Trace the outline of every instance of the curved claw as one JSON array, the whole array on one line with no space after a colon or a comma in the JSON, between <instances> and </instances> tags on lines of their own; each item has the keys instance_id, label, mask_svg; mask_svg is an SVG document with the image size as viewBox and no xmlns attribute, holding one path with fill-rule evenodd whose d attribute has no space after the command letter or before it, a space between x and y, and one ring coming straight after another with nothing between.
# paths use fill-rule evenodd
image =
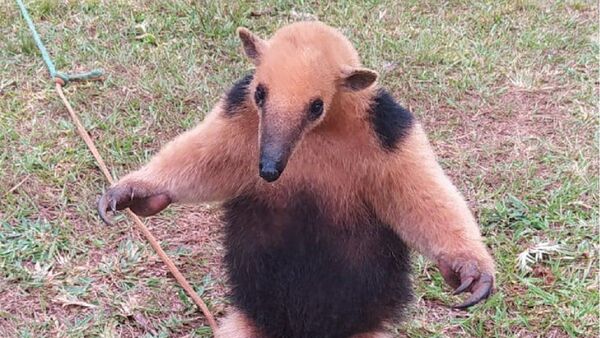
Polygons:
<instances>
[{"instance_id":1,"label":"curved claw","mask_svg":"<svg viewBox=\"0 0 600 338\"><path fill-rule=\"evenodd\" d=\"M456 295L466 291L471 285L473 283L474 279L473 277L467 277L462 283L459 287L454 290L453 295Z\"/></svg>"},{"instance_id":2,"label":"curved claw","mask_svg":"<svg viewBox=\"0 0 600 338\"><path fill-rule=\"evenodd\" d=\"M113 223L106 213L108 209L109 203L109 197L108 199L105 193L99 200L97 206L97 210L99 215L103 222L110 226L114 224ZM111 203L111 209L114 211L116 208L116 201L112 200Z\"/></svg>"},{"instance_id":3,"label":"curved claw","mask_svg":"<svg viewBox=\"0 0 600 338\"><path fill-rule=\"evenodd\" d=\"M102 195L98 202L97 207L98 213L101 219L108 225L112 225L113 222L107 214L109 210L115 213L119 210L129 208L136 214L140 216L150 216L156 214L166 208L172 201L171 197L166 193L162 192L149 192L148 188L143 185L138 183L134 188L130 184L124 185L119 185L112 187Z\"/></svg>"},{"instance_id":4,"label":"curved claw","mask_svg":"<svg viewBox=\"0 0 600 338\"><path fill-rule=\"evenodd\" d=\"M464 309L474 305L478 303L482 300L487 298L491 294L493 287L493 280L492 276L486 273L483 273L475 285L471 295L466 301L458 305L452 307L459 309Z\"/></svg>"}]
</instances>

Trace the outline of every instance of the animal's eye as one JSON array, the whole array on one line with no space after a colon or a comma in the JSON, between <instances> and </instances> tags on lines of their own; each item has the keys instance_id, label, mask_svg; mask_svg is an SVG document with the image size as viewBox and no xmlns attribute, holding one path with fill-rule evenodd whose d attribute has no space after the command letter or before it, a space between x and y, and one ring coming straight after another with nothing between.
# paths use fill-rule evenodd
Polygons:
<instances>
[{"instance_id":1,"label":"animal's eye","mask_svg":"<svg viewBox=\"0 0 600 338\"><path fill-rule=\"evenodd\" d=\"M257 105L257 106L262 107L266 98L266 91L264 87L264 86L259 84L256 89L255 92L254 98Z\"/></svg>"},{"instance_id":2,"label":"animal's eye","mask_svg":"<svg viewBox=\"0 0 600 338\"><path fill-rule=\"evenodd\" d=\"M313 121L317 119L322 115L324 106L322 100L320 99L316 99L311 102L309 109L309 117L308 115L309 120Z\"/></svg>"}]
</instances>

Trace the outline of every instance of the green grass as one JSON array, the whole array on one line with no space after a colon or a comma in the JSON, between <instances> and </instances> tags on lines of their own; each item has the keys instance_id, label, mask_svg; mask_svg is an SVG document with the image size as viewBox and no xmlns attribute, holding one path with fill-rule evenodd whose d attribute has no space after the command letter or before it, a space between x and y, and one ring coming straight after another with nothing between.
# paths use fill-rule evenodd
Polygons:
<instances>
[{"instance_id":1,"label":"green grass","mask_svg":"<svg viewBox=\"0 0 600 338\"><path fill-rule=\"evenodd\" d=\"M443 305L455 302L433 264L416 255L415 263L416 300L407 321L396 326L397 335L415 337L493 336L502 337L593 337L598 333L598 216L599 194L598 71L600 44L596 1L376 1L354 2L280 1L225 3L210 1L43 1L28 1L28 6L59 71L72 71L103 67L107 74L105 81L70 85L65 91L117 177L139 166L171 138L200 121L224 90L251 67L241 54L234 28L243 25L266 37L280 26L311 15L340 28L355 43L366 65L380 72L382 83L423 121L442 163L478 215L483 233L498 263L498 290L488 301L465 312L450 310ZM34 44L12 1L0 2L0 291L0 337L82 336L210 336L206 323L141 236L124 221L111 228L103 226L95 214L95 200L107 185L55 94ZM215 212L202 206L173 208L147 223L215 313L221 316L227 306L225 281L219 260L222 255ZM523 267L518 260L523 251L548 250ZM557 250L544 249L544 244L558 245Z\"/></svg>"}]
</instances>

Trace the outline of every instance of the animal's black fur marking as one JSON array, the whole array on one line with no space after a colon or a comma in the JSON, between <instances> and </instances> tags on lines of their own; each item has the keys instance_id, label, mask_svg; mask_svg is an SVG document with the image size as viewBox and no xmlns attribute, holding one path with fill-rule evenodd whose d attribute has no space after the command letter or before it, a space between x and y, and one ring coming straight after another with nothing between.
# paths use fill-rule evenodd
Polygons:
<instances>
[{"instance_id":1,"label":"animal's black fur marking","mask_svg":"<svg viewBox=\"0 0 600 338\"><path fill-rule=\"evenodd\" d=\"M248 88L253 79L254 74L250 73L239 80L235 83L229 91L226 96L225 105L225 114L228 116L234 116L241 110L237 108L240 108L244 103L248 95Z\"/></svg>"},{"instance_id":2,"label":"animal's black fur marking","mask_svg":"<svg viewBox=\"0 0 600 338\"><path fill-rule=\"evenodd\" d=\"M250 195L238 197L225 204L226 233L225 238L226 253L225 260L228 268L234 304L254 322L267 338L345 338L355 334L380 329L384 321L396 319L411 298L409 252L402 240L387 226L379 221L370 213L365 210L362 217L349 217L352 221L333 223L313 196L306 194L299 194L288 202L287 207L271 208L261 197Z\"/></svg>"},{"instance_id":3,"label":"animal's black fur marking","mask_svg":"<svg viewBox=\"0 0 600 338\"><path fill-rule=\"evenodd\" d=\"M384 149L388 151L393 151L402 139L412 127L414 118L411 112L399 105L387 91L380 89L372 102L370 109L370 118L374 129Z\"/></svg>"}]
</instances>

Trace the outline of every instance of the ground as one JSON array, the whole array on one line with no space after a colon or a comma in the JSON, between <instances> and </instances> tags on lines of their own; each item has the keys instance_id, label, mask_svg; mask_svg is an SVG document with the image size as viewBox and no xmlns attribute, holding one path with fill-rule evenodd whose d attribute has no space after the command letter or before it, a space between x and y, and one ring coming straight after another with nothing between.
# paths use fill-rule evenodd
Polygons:
<instances>
[{"instance_id":1,"label":"ground","mask_svg":"<svg viewBox=\"0 0 600 338\"><path fill-rule=\"evenodd\" d=\"M479 219L486 243L498 262L498 291L485 303L462 312L445 306L460 301L449 293L434 265L415 253L414 273L416 298L407 320L393 328L398 336L423 337L536 337L597 336L599 323L598 264L599 149L598 144L599 57L598 10L596 1L393 1L337 2L315 1L218 2L212 1L42 1L26 2L59 70L70 71L105 68L105 81L71 84L65 91L116 177L140 166L169 139L198 122L234 80L247 73L251 66L243 57L234 31L240 24L266 36L287 22L317 18L342 29L358 48L366 66L381 72L381 83L422 120L444 167L465 196ZM210 337L205 320L166 271L165 267L130 222L123 220L113 227L103 226L95 212L95 201L107 185L54 91L40 57L14 2L2 0L0 4L0 288L0 337L82 336ZM217 317L227 308L218 212L214 206L173 207L146 222Z\"/></svg>"}]
</instances>

